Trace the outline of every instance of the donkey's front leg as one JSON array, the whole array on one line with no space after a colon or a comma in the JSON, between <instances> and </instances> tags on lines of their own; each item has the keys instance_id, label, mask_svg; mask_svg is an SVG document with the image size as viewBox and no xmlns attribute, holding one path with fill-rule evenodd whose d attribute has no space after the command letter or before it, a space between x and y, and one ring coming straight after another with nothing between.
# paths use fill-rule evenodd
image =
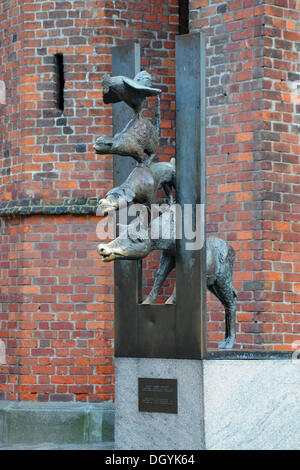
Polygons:
<instances>
[{"instance_id":1,"label":"donkey's front leg","mask_svg":"<svg viewBox=\"0 0 300 470\"><path fill-rule=\"evenodd\" d=\"M168 304L175 304L176 302L176 283L173 290L173 291L171 295L167 300L165 303Z\"/></svg>"},{"instance_id":2,"label":"donkey's front leg","mask_svg":"<svg viewBox=\"0 0 300 470\"><path fill-rule=\"evenodd\" d=\"M168 253L163 251L160 259L160 263L155 279L153 287L150 293L146 299L141 303L146 304L154 304L159 292L159 290L163 284L168 275L175 266L175 257Z\"/></svg>"}]
</instances>

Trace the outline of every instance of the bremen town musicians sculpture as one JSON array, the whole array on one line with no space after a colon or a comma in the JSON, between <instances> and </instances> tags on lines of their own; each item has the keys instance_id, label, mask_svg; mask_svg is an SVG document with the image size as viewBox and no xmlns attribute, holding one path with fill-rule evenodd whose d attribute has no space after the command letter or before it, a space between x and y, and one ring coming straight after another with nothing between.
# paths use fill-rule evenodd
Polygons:
<instances>
[{"instance_id":1,"label":"bremen town musicians sculpture","mask_svg":"<svg viewBox=\"0 0 300 470\"><path fill-rule=\"evenodd\" d=\"M157 96L158 103L161 90L152 87L151 75L145 71L141 71L133 80L122 76L111 77L106 74L103 80L103 99L105 104L123 101L134 110L134 116L120 133L111 138L106 136L100 136L96 141L94 148L97 154L113 154L132 157L136 160L137 165L128 177L124 183L108 192L104 198L99 201L98 214L104 216L133 203L142 204L150 210L151 204L155 203L158 188L162 186L168 198L169 210L157 217L149 224L142 214L139 221L144 228L144 236L134 238L130 233L130 226L126 227L126 237L120 236L108 243L100 243L97 250L103 261L108 262L116 259L125 260L135 260L144 258L153 250L161 250L162 254L152 290L143 303L154 304L160 288L175 265L176 231L175 213L170 209L173 202L172 190L175 186L175 164L174 159L169 162L152 163L159 143L158 130L150 121L142 115L142 109L145 99L150 96ZM234 250L228 243L218 237L211 237L206 240L206 286L220 301L223 305L225 310L225 338L219 349L232 349L235 341L236 292L232 284L232 271L234 259ZM176 287L166 303L176 303ZM153 238L153 233L160 234Z\"/></svg>"}]
</instances>

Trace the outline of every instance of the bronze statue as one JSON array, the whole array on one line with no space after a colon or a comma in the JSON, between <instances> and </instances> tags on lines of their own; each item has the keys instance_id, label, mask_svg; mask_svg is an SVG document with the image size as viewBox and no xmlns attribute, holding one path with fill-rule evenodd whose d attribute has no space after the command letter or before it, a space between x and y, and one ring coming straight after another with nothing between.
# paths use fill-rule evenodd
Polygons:
<instances>
[{"instance_id":1,"label":"bronze statue","mask_svg":"<svg viewBox=\"0 0 300 470\"><path fill-rule=\"evenodd\" d=\"M133 202L147 205L148 207L155 202L156 195L159 187L162 185L168 197L172 198L172 188L175 188L175 163L174 159L170 163L166 162L153 163L149 166L139 166L134 169L123 184L111 190L99 201L98 205L97 214L101 216L105 216L112 211L120 209Z\"/></svg>"},{"instance_id":2,"label":"bronze statue","mask_svg":"<svg viewBox=\"0 0 300 470\"><path fill-rule=\"evenodd\" d=\"M127 124L123 130L112 138L105 136L100 136L96 141L94 148L97 154L114 154L133 157L138 163L142 164L146 161L149 166L155 156L158 143L158 129L152 124L150 120L142 116L142 107L145 100L148 96L156 96L160 94L162 90L152 87L151 75L145 71L141 71L133 80L122 76L112 77L105 75L103 79L103 97L104 103L114 103L123 101L131 107L135 114L134 118Z\"/></svg>"},{"instance_id":3,"label":"bronze statue","mask_svg":"<svg viewBox=\"0 0 300 470\"><path fill-rule=\"evenodd\" d=\"M141 226L145 229L140 236L133 237L130 232L131 228L130 224L124 228L125 232L109 243L100 243L97 250L103 261L108 262L118 259L143 259L153 250L158 250L162 251L160 263L151 292L143 303L148 304L154 304L160 289L168 275L175 266L176 251L176 227L174 211L171 210L172 199L172 190L175 186L175 165L173 160L169 163L152 163L158 146L159 118L155 126L147 119L142 116L142 106L147 96L158 96L161 90L152 87L151 76L146 72L141 72L132 80L122 76L112 77L105 75L103 82L103 95L104 103L114 103L123 101L134 110L135 116L120 133L111 138L104 136L98 138L94 146L96 153L103 154L114 154L133 157L139 164L131 173L124 183L108 192L99 202L97 214L103 216L134 203L145 204L147 217L151 205L155 200L158 188L162 185L169 199L170 208L162 215L153 220L150 225L143 214L139 218ZM235 341L236 291L232 284L232 271L234 260L234 249L225 241L216 237L211 237L206 240L206 284L208 289L218 298L225 308L225 339L218 348L223 349L232 349ZM166 303L176 303L176 287L174 291Z\"/></svg>"}]
</instances>

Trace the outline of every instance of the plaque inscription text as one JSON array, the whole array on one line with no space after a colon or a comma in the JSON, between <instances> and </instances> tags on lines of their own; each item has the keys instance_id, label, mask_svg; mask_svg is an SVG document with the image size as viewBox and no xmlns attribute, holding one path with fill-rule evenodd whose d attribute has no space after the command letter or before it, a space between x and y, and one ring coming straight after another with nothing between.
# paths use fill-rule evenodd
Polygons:
<instances>
[{"instance_id":1,"label":"plaque inscription text","mask_svg":"<svg viewBox=\"0 0 300 470\"><path fill-rule=\"evenodd\" d=\"M143 378L138 378L139 412L156 412L177 414L178 410L177 387L177 379L165 379Z\"/></svg>"}]
</instances>

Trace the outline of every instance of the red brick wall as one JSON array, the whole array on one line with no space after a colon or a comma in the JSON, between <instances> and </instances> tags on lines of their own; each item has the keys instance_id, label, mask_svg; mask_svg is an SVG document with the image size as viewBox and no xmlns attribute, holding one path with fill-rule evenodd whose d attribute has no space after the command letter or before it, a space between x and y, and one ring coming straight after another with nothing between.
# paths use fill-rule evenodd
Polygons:
<instances>
[{"instance_id":1,"label":"red brick wall","mask_svg":"<svg viewBox=\"0 0 300 470\"><path fill-rule=\"evenodd\" d=\"M141 44L142 66L152 72L154 84L163 90L161 98L161 136L159 152L161 160L169 160L174 152L174 65L175 35L178 31L178 0L163 2L153 0L129 2L121 1L94 2L90 1L4 0L0 4L1 76L8 90L7 106L1 106L0 201L26 201L38 198L46 202L82 197L100 197L112 186L112 160L110 156L96 156L92 145L99 134L112 134L111 107L102 103L102 75L111 71L110 47L136 40ZM89 216L49 216L44 215L6 219L0 234L0 339L5 342L8 365L0 365L0 399L21 400L86 400L97 401L113 399L113 265L104 264L97 255L96 218ZM64 55L65 79L65 107L63 113L56 109L54 56L57 52ZM152 99L146 114L152 116L155 103ZM149 260L145 265L151 276L154 268Z\"/></svg>"},{"instance_id":2,"label":"red brick wall","mask_svg":"<svg viewBox=\"0 0 300 470\"><path fill-rule=\"evenodd\" d=\"M239 347L281 349L289 349L294 341L299 339L299 223L299 134L297 117L299 97L296 89L299 82L299 21L299 11L295 2L290 0L276 0L271 3L277 6L262 5L258 0L235 0L227 2L215 2L211 0L190 0L190 31L202 30L207 36L207 209L208 233L215 233L231 242L237 253L235 268L234 283L239 292L237 342ZM211 295L208 302L209 321L208 326L209 346L216 347L222 336L224 315Z\"/></svg>"},{"instance_id":3,"label":"red brick wall","mask_svg":"<svg viewBox=\"0 0 300 470\"><path fill-rule=\"evenodd\" d=\"M268 0L265 9L265 30L264 91L265 104L263 117L264 123L265 156L271 164L265 174L265 191L272 195L266 203L264 208L265 232L264 258L268 263L268 272L262 274L265 281L263 301L267 302L269 311L272 306L274 342L288 345L300 339L300 183L300 151L299 138L300 70L299 63L300 29L299 25L300 15L299 2L292 0L283 0L272 5Z\"/></svg>"},{"instance_id":4,"label":"red brick wall","mask_svg":"<svg viewBox=\"0 0 300 470\"><path fill-rule=\"evenodd\" d=\"M8 365L0 367L3 374L7 374L6 379L0 389L0 397L12 400L65 401L74 399L95 401L111 399L113 392L113 323L112 266L104 267L99 258L95 256L96 228L97 217L49 216L34 216L6 221L1 238L0 264L1 270L1 339L5 341Z\"/></svg>"},{"instance_id":5,"label":"red brick wall","mask_svg":"<svg viewBox=\"0 0 300 470\"><path fill-rule=\"evenodd\" d=\"M21 136L19 120L22 105L20 96L17 92L18 80L18 72L20 65L19 55L20 51L21 19L16 8L16 2L12 2L7 0L3 0L0 4L0 21L1 25L0 34L0 80L4 81L6 89L6 105L0 103L0 148L1 152L0 167L0 188L1 186L0 200L6 200L10 198L12 194L16 194L16 188L20 186L19 179L15 174L21 171L16 169L20 166L19 149L18 147Z\"/></svg>"}]
</instances>

